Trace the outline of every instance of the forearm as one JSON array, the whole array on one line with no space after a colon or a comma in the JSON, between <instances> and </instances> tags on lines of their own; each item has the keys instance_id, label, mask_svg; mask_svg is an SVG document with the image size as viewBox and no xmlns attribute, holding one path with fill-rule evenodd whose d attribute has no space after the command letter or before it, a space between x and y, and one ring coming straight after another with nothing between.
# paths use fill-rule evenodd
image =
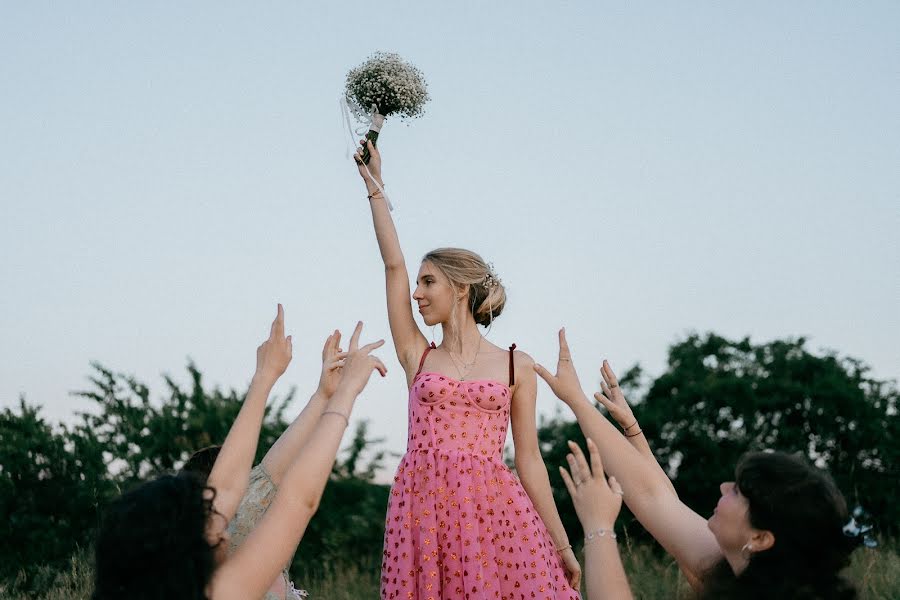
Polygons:
<instances>
[{"instance_id":1,"label":"forearm","mask_svg":"<svg viewBox=\"0 0 900 600\"><path fill-rule=\"evenodd\" d=\"M643 432L636 434L625 435L627 441L643 456L648 460L660 479L672 493L677 497L677 493L671 481L657 460Z\"/></svg>"},{"instance_id":2,"label":"forearm","mask_svg":"<svg viewBox=\"0 0 900 600\"><path fill-rule=\"evenodd\" d=\"M516 468L520 479L524 488L549 532L557 549L565 547L569 544L568 536L559 516L552 492L546 467L539 453L523 456L516 455Z\"/></svg>"},{"instance_id":3,"label":"forearm","mask_svg":"<svg viewBox=\"0 0 900 600\"><path fill-rule=\"evenodd\" d=\"M607 535L593 540L585 544L584 553L586 600L604 600L608 598L621 599L631 599L633 596L624 570L616 541Z\"/></svg>"},{"instance_id":4,"label":"forearm","mask_svg":"<svg viewBox=\"0 0 900 600\"><path fill-rule=\"evenodd\" d=\"M586 438L591 438L597 445L603 458L604 468L609 474L615 476L625 492L626 502L629 497L642 497L662 492L670 494L669 488L661 479L658 465L654 466L649 460L626 440L622 435L587 399L584 395L580 394L578 398L566 399L576 418Z\"/></svg>"},{"instance_id":5,"label":"forearm","mask_svg":"<svg viewBox=\"0 0 900 600\"><path fill-rule=\"evenodd\" d=\"M314 512L330 475L343 434L347 427L352 409L357 395L338 389L323 411L313 432L308 441L294 458L284 476L279 494L283 493L294 502L299 502Z\"/></svg>"},{"instance_id":6,"label":"forearm","mask_svg":"<svg viewBox=\"0 0 900 600\"><path fill-rule=\"evenodd\" d=\"M240 411L227 436L208 478L208 485L216 490L215 506L217 511L230 520L234 515L245 492L257 447L260 430L267 400L275 381L254 376Z\"/></svg>"},{"instance_id":7,"label":"forearm","mask_svg":"<svg viewBox=\"0 0 900 600\"><path fill-rule=\"evenodd\" d=\"M373 223L380 252L386 269L405 269L405 264L396 229L385 199L383 194L379 192L371 181L366 180L368 194L373 196L370 201Z\"/></svg>"},{"instance_id":8,"label":"forearm","mask_svg":"<svg viewBox=\"0 0 900 600\"><path fill-rule=\"evenodd\" d=\"M282 434L266 454L262 462L271 479L276 485L280 485L285 473L308 440L328 402L328 398L319 390L316 391L307 404L289 427Z\"/></svg>"},{"instance_id":9,"label":"forearm","mask_svg":"<svg viewBox=\"0 0 900 600\"><path fill-rule=\"evenodd\" d=\"M329 476L347 424L342 416L330 413L321 416L308 441L296 456L285 473L280 487L271 506L261 521L237 551L214 575L211 598L215 600L235 598L261 597L283 566L289 561L315 512ZM349 414L356 396L338 390L326 410Z\"/></svg>"}]
</instances>

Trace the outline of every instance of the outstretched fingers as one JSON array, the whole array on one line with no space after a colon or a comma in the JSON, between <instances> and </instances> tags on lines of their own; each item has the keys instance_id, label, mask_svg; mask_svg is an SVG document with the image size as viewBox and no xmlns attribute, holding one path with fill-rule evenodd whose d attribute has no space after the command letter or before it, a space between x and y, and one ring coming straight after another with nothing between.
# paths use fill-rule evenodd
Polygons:
<instances>
[{"instance_id":1,"label":"outstretched fingers","mask_svg":"<svg viewBox=\"0 0 900 600\"><path fill-rule=\"evenodd\" d=\"M533 366L537 374L549 384L552 388L555 376L549 372L546 368L541 365L535 362Z\"/></svg>"},{"instance_id":2,"label":"outstretched fingers","mask_svg":"<svg viewBox=\"0 0 900 600\"><path fill-rule=\"evenodd\" d=\"M363 322L359 320L350 339L349 350L351 352L357 351L360 336L363 328Z\"/></svg>"},{"instance_id":3,"label":"outstretched fingers","mask_svg":"<svg viewBox=\"0 0 900 600\"><path fill-rule=\"evenodd\" d=\"M559 468L560 474L567 489L570 495L570 496L574 496L576 492L576 487L572 478L568 471L564 467L560 466Z\"/></svg>"},{"instance_id":4,"label":"outstretched fingers","mask_svg":"<svg viewBox=\"0 0 900 600\"><path fill-rule=\"evenodd\" d=\"M603 482L606 483L605 473L603 467L601 455L597 446L589 437L587 440L587 445L589 453L592 473L594 478Z\"/></svg>"},{"instance_id":5,"label":"outstretched fingers","mask_svg":"<svg viewBox=\"0 0 900 600\"><path fill-rule=\"evenodd\" d=\"M594 392L593 397L611 413L617 409L617 405L609 399L609 397L599 392Z\"/></svg>"},{"instance_id":6,"label":"outstretched fingers","mask_svg":"<svg viewBox=\"0 0 900 600\"><path fill-rule=\"evenodd\" d=\"M559 339L559 361L571 361L571 354L570 349L567 342L565 328L561 328L558 335Z\"/></svg>"},{"instance_id":7,"label":"outstretched fingers","mask_svg":"<svg viewBox=\"0 0 900 600\"><path fill-rule=\"evenodd\" d=\"M270 339L282 339L284 336L284 312L282 304L278 303L277 308L277 314L275 320L274 320L270 329Z\"/></svg>"}]
</instances>

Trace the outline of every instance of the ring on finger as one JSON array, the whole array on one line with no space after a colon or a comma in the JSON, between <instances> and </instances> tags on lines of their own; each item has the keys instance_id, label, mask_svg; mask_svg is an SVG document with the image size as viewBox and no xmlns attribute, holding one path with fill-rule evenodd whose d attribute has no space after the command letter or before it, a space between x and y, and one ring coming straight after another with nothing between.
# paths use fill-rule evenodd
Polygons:
<instances>
[{"instance_id":1,"label":"ring on finger","mask_svg":"<svg viewBox=\"0 0 900 600\"><path fill-rule=\"evenodd\" d=\"M559 361L564 361L571 362L571 358L565 358L561 357L560 356Z\"/></svg>"}]
</instances>

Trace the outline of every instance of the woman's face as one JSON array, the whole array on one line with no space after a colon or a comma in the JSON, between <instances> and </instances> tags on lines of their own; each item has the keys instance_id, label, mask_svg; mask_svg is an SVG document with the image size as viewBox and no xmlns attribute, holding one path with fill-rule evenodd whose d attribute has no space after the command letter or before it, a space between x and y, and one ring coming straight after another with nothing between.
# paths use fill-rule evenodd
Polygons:
<instances>
[{"instance_id":1,"label":"woman's face","mask_svg":"<svg viewBox=\"0 0 900 600\"><path fill-rule=\"evenodd\" d=\"M417 285L412 297L416 303L426 325L431 326L448 321L457 298L457 292L447 277L429 261L422 261L417 277Z\"/></svg>"},{"instance_id":2,"label":"woman's face","mask_svg":"<svg viewBox=\"0 0 900 600\"><path fill-rule=\"evenodd\" d=\"M721 496L712 515L708 521L708 527L716 538L719 545L725 553L733 553L740 552L742 547L751 539L753 531L749 521L749 502L740 492L734 482L725 482L720 485Z\"/></svg>"}]
</instances>

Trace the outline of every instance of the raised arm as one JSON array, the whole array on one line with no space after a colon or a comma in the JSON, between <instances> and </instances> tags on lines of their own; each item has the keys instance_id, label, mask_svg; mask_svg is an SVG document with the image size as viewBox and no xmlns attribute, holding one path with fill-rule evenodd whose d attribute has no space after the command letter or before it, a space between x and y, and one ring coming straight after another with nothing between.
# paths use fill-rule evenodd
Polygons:
<instances>
[{"instance_id":1,"label":"raised arm","mask_svg":"<svg viewBox=\"0 0 900 600\"><path fill-rule=\"evenodd\" d=\"M427 345L427 340L416 325L412 310L409 277L396 229L385 199L370 177L369 173L384 188L381 173L382 162L379 150L368 140L368 148L371 158L368 164L368 173L361 159L361 152L357 152L355 158L367 188L375 233L385 268L387 303L389 322L396 353L410 381L417 368L417 362Z\"/></svg>"},{"instance_id":2,"label":"raised arm","mask_svg":"<svg viewBox=\"0 0 900 600\"><path fill-rule=\"evenodd\" d=\"M582 390L565 337L565 331L561 330L559 336L560 349L556 375L551 374L542 366L536 364L535 369L548 384L556 395L572 409L585 436L592 439L598 446L606 471L613 475L621 484L626 504L640 522L689 574L702 573L721 557L721 551L713 535L708 529L706 520L681 502L671 491L645 456L628 443L609 421L595 409Z\"/></svg>"},{"instance_id":3,"label":"raised arm","mask_svg":"<svg viewBox=\"0 0 900 600\"><path fill-rule=\"evenodd\" d=\"M216 511L231 521L247 489L250 471L254 458L267 399L275 383L287 368L292 356L291 337L284 337L284 309L279 303L276 317L272 324L269 337L257 350L257 364L255 373L243 405L228 434L208 478L208 485L216 490L214 503Z\"/></svg>"},{"instance_id":4,"label":"raised arm","mask_svg":"<svg viewBox=\"0 0 900 600\"><path fill-rule=\"evenodd\" d=\"M515 449L515 467L523 486L549 532L556 549L561 550L559 554L567 572L570 585L577 590L581 579L581 569L558 513L553 497L546 466L543 460L538 443L536 417L536 379L532 366L534 361L524 353L516 352L518 381L511 403L511 424Z\"/></svg>"},{"instance_id":5,"label":"raised arm","mask_svg":"<svg viewBox=\"0 0 900 600\"><path fill-rule=\"evenodd\" d=\"M604 406L612 418L618 423L627 441L651 462L661 479L667 486L673 494L677 496L674 486L658 462L640 426L622 392L615 374L605 359L601 368L602 379L601 383L602 393L595 393L594 398Z\"/></svg>"},{"instance_id":6,"label":"raised arm","mask_svg":"<svg viewBox=\"0 0 900 600\"><path fill-rule=\"evenodd\" d=\"M589 466L580 448L571 441L568 442L571 452L567 457L571 474L560 466L560 473L573 502L576 512L585 534L584 549L586 592L586 600L598 600L609 598L627 600L633 597L619 554L614 525L621 508L623 492L621 487L613 476L607 482L597 446L588 437L587 442L591 462Z\"/></svg>"},{"instance_id":7,"label":"raised arm","mask_svg":"<svg viewBox=\"0 0 900 600\"><path fill-rule=\"evenodd\" d=\"M369 353L384 344L382 340L357 349L359 328L351 340L349 353L344 363L340 382L309 439L285 473L282 484L269 510L244 543L214 574L209 595L210 600L242 600L246 598L261 598L271 583L291 557L319 503L356 399L367 383L372 371L377 370L384 376L387 370L378 358Z\"/></svg>"},{"instance_id":8,"label":"raised arm","mask_svg":"<svg viewBox=\"0 0 900 600\"><path fill-rule=\"evenodd\" d=\"M322 368L318 387L308 403L288 428L271 447L263 459L262 463L276 487L280 484L285 473L296 457L301 448L306 444L321 415L335 391L340 378L339 374L342 361L348 355L340 349L341 333L336 329L326 340L322 353ZM363 325L358 322L357 331Z\"/></svg>"}]
</instances>

